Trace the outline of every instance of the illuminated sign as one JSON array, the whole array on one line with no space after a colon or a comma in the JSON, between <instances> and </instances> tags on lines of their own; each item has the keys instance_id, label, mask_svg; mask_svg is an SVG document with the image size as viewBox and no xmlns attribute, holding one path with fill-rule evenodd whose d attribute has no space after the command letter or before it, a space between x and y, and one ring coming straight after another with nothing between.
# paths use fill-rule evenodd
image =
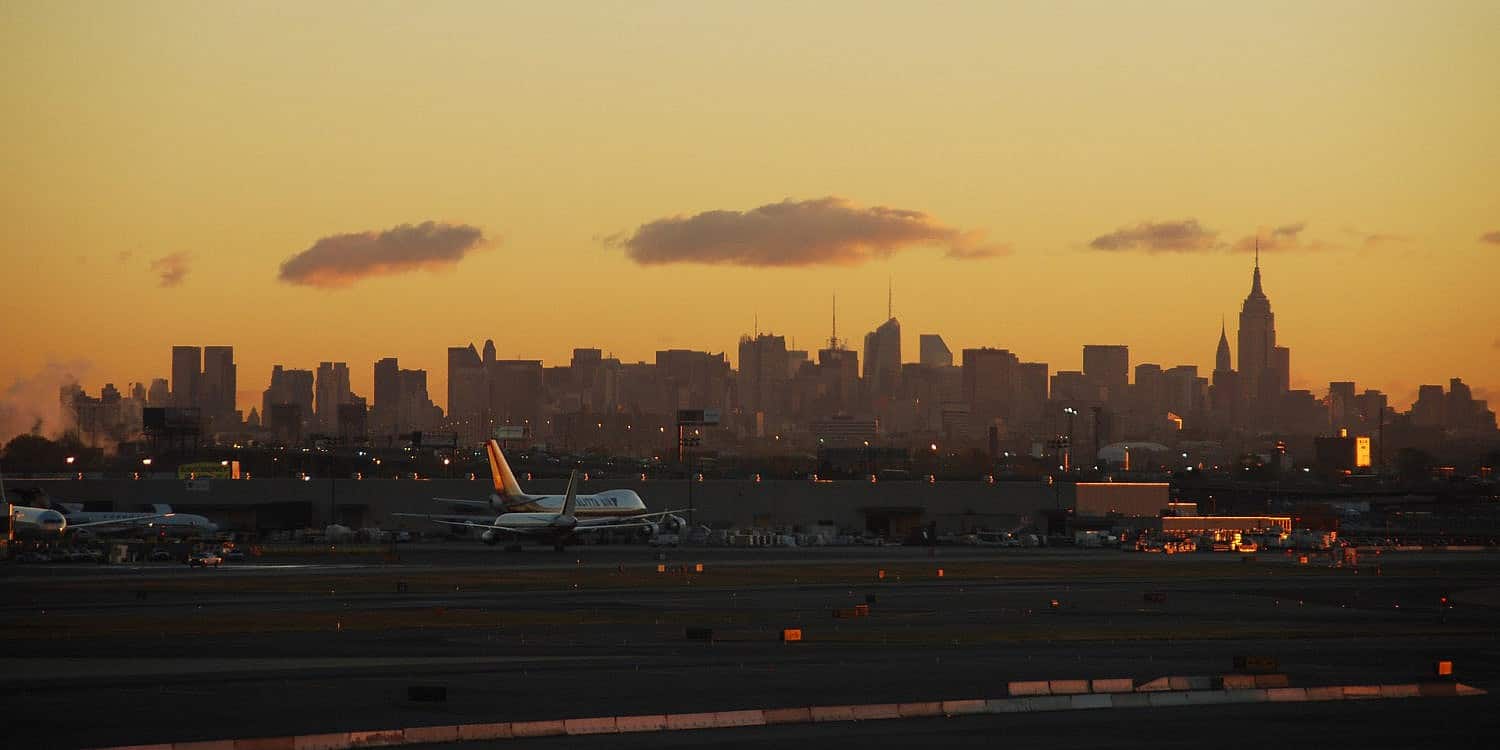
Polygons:
<instances>
[{"instance_id":1,"label":"illuminated sign","mask_svg":"<svg viewBox=\"0 0 1500 750\"><path fill-rule=\"evenodd\" d=\"M1355 437L1356 456L1355 465L1358 468L1366 468L1371 467L1371 438L1366 436Z\"/></svg>"}]
</instances>

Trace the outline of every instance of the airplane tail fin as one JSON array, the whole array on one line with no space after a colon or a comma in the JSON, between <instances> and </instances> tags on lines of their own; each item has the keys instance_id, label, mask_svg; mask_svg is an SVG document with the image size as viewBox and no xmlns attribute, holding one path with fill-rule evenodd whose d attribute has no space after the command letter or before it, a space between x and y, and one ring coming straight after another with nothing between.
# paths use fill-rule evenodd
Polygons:
<instances>
[{"instance_id":1,"label":"airplane tail fin","mask_svg":"<svg viewBox=\"0 0 1500 750\"><path fill-rule=\"evenodd\" d=\"M170 504L152 504L151 509L152 513L165 514L171 514L174 512Z\"/></svg>"},{"instance_id":2,"label":"airplane tail fin","mask_svg":"<svg viewBox=\"0 0 1500 750\"><path fill-rule=\"evenodd\" d=\"M575 513L577 497L578 473L576 469L571 472L567 486L565 499L561 512L562 517L572 517Z\"/></svg>"},{"instance_id":3,"label":"airplane tail fin","mask_svg":"<svg viewBox=\"0 0 1500 750\"><path fill-rule=\"evenodd\" d=\"M492 477L492 482L495 492L508 500L519 500L524 498L524 494L505 458L496 440L490 439L486 445Z\"/></svg>"}]
</instances>

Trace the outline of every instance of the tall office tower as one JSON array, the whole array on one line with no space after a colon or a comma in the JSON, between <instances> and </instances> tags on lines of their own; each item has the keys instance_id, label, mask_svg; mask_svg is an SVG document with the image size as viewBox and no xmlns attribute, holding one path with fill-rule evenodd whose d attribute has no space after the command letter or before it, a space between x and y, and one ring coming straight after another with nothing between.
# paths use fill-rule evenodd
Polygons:
<instances>
[{"instance_id":1,"label":"tall office tower","mask_svg":"<svg viewBox=\"0 0 1500 750\"><path fill-rule=\"evenodd\" d=\"M1182 417L1199 416L1203 410L1207 387L1206 379L1198 377L1196 365L1181 365L1168 369L1163 374L1164 406L1169 411Z\"/></svg>"},{"instance_id":2,"label":"tall office tower","mask_svg":"<svg viewBox=\"0 0 1500 750\"><path fill-rule=\"evenodd\" d=\"M316 371L316 419L317 429L327 435L338 434L339 424L339 405L352 403L348 365L343 362L321 362Z\"/></svg>"},{"instance_id":3,"label":"tall office tower","mask_svg":"<svg viewBox=\"0 0 1500 750\"><path fill-rule=\"evenodd\" d=\"M700 408L723 409L726 401L729 378L729 364L725 354L683 350L658 350L656 356L657 372L668 396L669 409L696 409Z\"/></svg>"},{"instance_id":4,"label":"tall office tower","mask_svg":"<svg viewBox=\"0 0 1500 750\"><path fill-rule=\"evenodd\" d=\"M431 401L427 385L427 371L418 369L416 370L402 369L398 371L400 396L396 427L398 433L405 433L414 430L434 429L442 419L442 411Z\"/></svg>"},{"instance_id":5,"label":"tall office tower","mask_svg":"<svg viewBox=\"0 0 1500 750\"><path fill-rule=\"evenodd\" d=\"M1445 423L1445 395L1441 385L1420 385L1418 393L1418 397L1409 410L1409 414L1414 425L1426 427L1442 427Z\"/></svg>"},{"instance_id":6,"label":"tall office tower","mask_svg":"<svg viewBox=\"0 0 1500 750\"><path fill-rule=\"evenodd\" d=\"M203 348L203 368L200 384L200 405L212 429L219 430L235 429L238 425L237 404L237 369L232 346L208 346Z\"/></svg>"},{"instance_id":7,"label":"tall office tower","mask_svg":"<svg viewBox=\"0 0 1500 750\"><path fill-rule=\"evenodd\" d=\"M963 399L969 406L971 422L970 434L982 435L998 420L1010 420L1012 400L1015 390L1016 371L1019 366L1018 357L1007 350L984 347L963 349L961 354Z\"/></svg>"},{"instance_id":8,"label":"tall office tower","mask_svg":"<svg viewBox=\"0 0 1500 750\"><path fill-rule=\"evenodd\" d=\"M1239 320L1238 342L1239 380L1242 400L1253 401L1267 399L1279 392L1276 386L1276 336L1271 305L1263 290L1257 250L1251 290L1243 302ZM1254 408L1261 414L1269 407L1263 404Z\"/></svg>"},{"instance_id":9,"label":"tall office tower","mask_svg":"<svg viewBox=\"0 0 1500 750\"><path fill-rule=\"evenodd\" d=\"M490 387L489 403L495 426L507 425L514 426L534 426L541 420L542 408L545 401L543 383L543 368L540 360L497 360L487 367ZM542 431L536 430L539 437Z\"/></svg>"},{"instance_id":10,"label":"tall office tower","mask_svg":"<svg viewBox=\"0 0 1500 750\"><path fill-rule=\"evenodd\" d=\"M493 364L496 360L496 348L492 339L487 339L483 348L483 363L487 366Z\"/></svg>"},{"instance_id":11,"label":"tall office tower","mask_svg":"<svg viewBox=\"0 0 1500 750\"><path fill-rule=\"evenodd\" d=\"M1274 375L1275 392L1278 396L1287 393L1290 389L1290 348L1283 346L1276 346L1273 351L1273 358L1272 371Z\"/></svg>"},{"instance_id":12,"label":"tall office tower","mask_svg":"<svg viewBox=\"0 0 1500 750\"><path fill-rule=\"evenodd\" d=\"M571 395L570 399L577 398L577 411L606 412L601 395L600 403L595 401L595 386L600 379L604 360L602 350L597 348L574 348L569 366L570 378L566 389ZM599 391L605 390L601 382Z\"/></svg>"},{"instance_id":13,"label":"tall office tower","mask_svg":"<svg viewBox=\"0 0 1500 750\"><path fill-rule=\"evenodd\" d=\"M263 393L261 413L263 421L280 426L275 428L279 433L291 434L288 421L294 417L298 424L296 435L299 439L301 434L311 422L313 416L314 386L314 373L309 370L289 370L274 364L268 388Z\"/></svg>"},{"instance_id":14,"label":"tall office tower","mask_svg":"<svg viewBox=\"0 0 1500 750\"><path fill-rule=\"evenodd\" d=\"M901 334L899 322L892 316L866 336L864 342L864 377L866 389L873 398L886 399L896 396L901 366Z\"/></svg>"},{"instance_id":15,"label":"tall office tower","mask_svg":"<svg viewBox=\"0 0 1500 750\"><path fill-rule=\"evenodd\" d=\"M202 354L200 347L194 346L173 346L171 352L171 373L172 405L182 408L199 406Z\"/></svg>"},{"instance_id":16,"label":"tall office tower","mask_svg":"<svg viewBox=\"0 0 1500 750\"><path fill-rule=\"evenodd\" d=\"M1102 400L1114 402L1125 398L1129 379L1129 358L1128 345L1084 345L1083 350L1084 376L1094 388L1102 389Z\"/></svg>"},{"instance_id":17,"label":"tall office tower","mask_svg":"<svg viewBox=\"0 0 1500 750\"><path fill-rule=\"evenodd\" d=\"M1338 436L1341 429L1358 429L1360 422L1356 404L1355 383L1351 381L1334 381L1329 383L1327 402L1329 435Z\"/></svg>"},{"instance_id":18,"label":"tall office tower","mask_svg":"<svg viewBox=\"0 0 1500 750\"><path fill-rule=\"evenodd\" d=\"M147 391L147 405L154 407L164 407L172 405L171 395L168 380L164 378L153 378Z\"/></svg>"},{"instance_id":19,"label":"tall office tower","mask_svg":"<svg viewBox=\"0 0 1500 750\"><path fill-rule=\"evenodd\" d=\"M953 365L953 354L940 335L936 334L920 334L919 339L919 363L925 366L947 367Z\"/></svg>"},{"instance_id":20,"label":"tall office tower","mask_svg":"<svg viewBox=\"0 0 1500 750\"><path fill-rule=\"evenodd\" d=\"M374 403L371 408L370 419L372 432L382 435L397 433L396 422L400 410L401 392L400 372L397 358L389 357L375 361L373 368Z\"/></svg>"},{"instance_id":21,"label":"tall office tower","mask_svg":"<svg viewBox=\"0 0 1500 750\"><path fill-rule=\"evenodd\" d=\"M477 350L472 344L466 347L448 347L447 415L449 424L458 434L459 440L464 443L478 443L483 430L483 413L487 410L488 392L483 363Z\"/></svg>"},{"instance_id":22,"label":"tall office tower","mask_svg":"<svg viewBox=\"0 0 1500 750\"><path fill-rule=\"evenodd\" d=\"M1232 368L1231 356L1226 327L1221 319L1221 334L1216 351L1209 398L1209 405L1217 424L1222 427L1228 427L1237 424L1240 418L1239 405L1241 397L1240 385L1238 375Z\"/></svg>"},{"instance_id":23,"label":"tall office tower","mask_svg":"<svg viewBox=\"0 0 1500 750\"><path fill-rule=\"evenodd\" d=\"M1032 431L1039 430L1045 411L1045 405L1049 395L1049 364L1040 362L1020 362L1015 372L1014 391L1012 401L1012 418L1017 426Z\"/></svg>"},{"instance_id":24,"label":"tall office tower","mask_svg":"<svg viewBox=\"0 0 1500 750\"><path fill-rule=\"evenodd\" d=\"M739 342L739 398L753 432L758 437L763 436L767 422L774 422L785 415L787 406L789 371L789 355L784 337L768 334L759 334L754 337L742 336Z\"/></svg>"},{"instance_id":25,"label":"tall office tower","mask_svg":"<svg viewBox=\"0 0 1500 750\"><path fill-rule=\"evenodd\" d=\"M1165 415L1163 370L1160 365L1152 363L1141 363L1134 368L1134 384L1132 388L1132 401L1134 412L1147 419L1148 424L1156 424Z\"/></svg>"}]
</instances>

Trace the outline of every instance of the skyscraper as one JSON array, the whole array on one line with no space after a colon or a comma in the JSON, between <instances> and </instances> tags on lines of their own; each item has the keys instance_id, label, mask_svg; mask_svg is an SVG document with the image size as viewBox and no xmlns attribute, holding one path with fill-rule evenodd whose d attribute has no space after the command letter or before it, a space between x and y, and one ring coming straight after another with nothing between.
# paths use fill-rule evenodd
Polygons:
<instances>
[{"instance_id":1,"label":"skyscraper","mask_svg":"<svg viewBox=\"0 0 1500 750\"><path fill-rule=\"evenodd\" d=\"M397 431L396 424L400 410L401 394L401 377L397 358L391 357L379 360L375 363L373 376L374 402L371 412L372 429L379 434L391 434Z\"/></svg>"},{"instance_id":2,"label":"skyscraper","mask_svg":"<svg viewBox=\"0 0 1500 750\"><path fill-rule=\"evenodd\" d=\"M901 366L901 338L900 323L892 316L866 336L864 342L864 376L866 388L871 396L878 399L888 399L896 394Z\"/></svg>"},{"instance_id":3,"label":"skyscraper","mask_svg":"<svg viewBox=\"0 0 1500 750\"><path fill-rule=\"evenodd\" d=\"M477 349L472 344L466 347L448 347L448 417L450 426L458 432L460 441L467 443L479 443L483 425L483 414L487 407L488 391L483 363Z\"/></svg>"},{"instance_id":4,"label":"skyscraper","mask_svg":"<svg viewBox=\"0 0 1500 750\"><path fill-rule=\"evenodd\" d=\"M789 375L788 354L785 337L768 334L759 334L754 337L744 336L739 341L739 400L750 421L752 432L761 437L767 422L785 415Z\"/></svg>"},{"instance_id":5,"label":"skyscraper","mask_svg":"<svg viewBox=\"0 0 1500 750\"><path fill-rule=\"evenodd\" d=\"M1243 302L1239 320L1238 341L1238 352L1240 391L1243 400L1252 401L1268 398L1276 392L1276 336L1271 305L1263 290L1257 250L1251 290ZM1256 407L1257 412L1268 407L1263 405Z\"/></svg>"},{"instance_id":6,"label":"skyscraper","mask_svg":"<svg viewBox=\"0 0 1500 750\"><path fill-rule=\"evenodd\" d=\"M199 401L202 355L201 347L193 346L173 346L171 354L171 373L172 405L182 408L198 406Z\"/></svg>"},{"instance_id":7,"label":"skyscraper","mask_svg":"<svg viewBox=\"0 0 1500 750\"><path fill-rule=\"evenodd\" d=\"M316 375L316 419L317 429L325 434L337 434L339 429L339 405L352 403L348 365L343 362L321 362L318 367Z\"/></svg>"},{"instance_id":8,"label":"skyscraper","mask_svg":"<svg viewBox=\"0 0 1500 750\"><path fill-rule=\"evenodd\" d=\"M239 420L236 409L237 403L237 373L232 346L208 346L203 348L203 368L199 388L200 405L211 429L218 430L235 429Z\"/></svg>"},{"instance_id":9,"label":"skyscraper","mask_svg":"<svg viewBox=\"0 0 1500 750\"><path fill-rule=\"evenodd\" d=\"M932 367L947 367L953 365L953 354L940 335L936 334L920 334L919 339L919 360L922 365Z\"/></svg>"},{"instance_id":10,"label":"skyscraper","mask_svg":"<svg viewBox=\"0 0 1500 750\"><path fill-rule=\"evenodd\" d=\"M1084 345L1083 350L1084 375L1092 387L1103 389L1104 400L1111 401L1122 399L1125 395L1129 379L1129 351L1126 345Z\"/></svg>"}]
</instances>

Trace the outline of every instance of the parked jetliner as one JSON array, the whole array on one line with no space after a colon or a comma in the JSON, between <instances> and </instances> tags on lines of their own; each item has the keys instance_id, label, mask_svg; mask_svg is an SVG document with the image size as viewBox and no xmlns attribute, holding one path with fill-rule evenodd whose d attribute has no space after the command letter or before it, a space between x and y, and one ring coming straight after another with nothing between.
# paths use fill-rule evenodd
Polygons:
<instances>
[{"instance_id":1,"label":"parked jetliner","mask_svg":"<svg viewBox=\"0 0 1500 750\"><path fill-rule=\"evenodd\" d=\"M129 519L119 519L97 520L90 522L70 522L67 515L54 509L8 504L4 506L10 516L16 536L26 538L61 536L63 533L96 527L153 522L159 520L168 521L176 514L107 514L111 515L131 515Z\"/></svg>"},{"instance_id":2,"label":"parked jetliner","mask_svg":"<svg viewBox=\"0 0 1500 750\"><path fill-rule=\"evenodd\" d=\"M675 511L647 513L638 495L631 490L614 490L582 496L577 494L578 472L571 472L564 496L533 496L522 493L495 442L490 441L490 458L497 489L506 494L492 498L508 507L533 508L538 509L501 513L492 524L416 514L394 514L398 516L421 518L447 526L482 530L481 540L492 545L499 541L501 533L537 539L552 543L555 549L562 550L570 539L577 534L607 530L636 529L648 536L654 536L663 523L677 529L686 523ZM584 517L582 510L592 508L594 513ZM555 498L561 501L556 507L552 502Z\"/></svg>"},{"instance_id":3,"label":"parked jetliner","mask_svg":"<svg viewBox=\"0 0 1500 750\"><path fill-rule=\"evenodd\" d=\"M518 512L560 512L564 499L564 495L534 495L524 493L496 440L489 440L486 445L492 480L493 491L488 500L433 498L439 502L472 509L476 512L488 510L501 513ZM616 489L592 494L580 495L577 499L576 515L581 518L600 517L640 517L648 510L639 495L632 490ZM672 529L684 527L687 521L668 512L662 523ZM650 514L657 517L665 514Z\"/></svg>"},{"instance_id":4,"label":"parked jetliner","mask_svg":"<svg viewBox=\"0 0 1500 750\"><path fill-rule=\"evenodd\" d=\"M137 533L148 536L158 535L184 538L210 536L218 531L217 525L200 515L173 512L171 505L155 504L151 513L82 511L77 504L63 503L53 503L54 507L65 517L68 529L91 528L95 530L85 533L98 533L106 535L133 535Z\"/></svg>"}]
</instances>

